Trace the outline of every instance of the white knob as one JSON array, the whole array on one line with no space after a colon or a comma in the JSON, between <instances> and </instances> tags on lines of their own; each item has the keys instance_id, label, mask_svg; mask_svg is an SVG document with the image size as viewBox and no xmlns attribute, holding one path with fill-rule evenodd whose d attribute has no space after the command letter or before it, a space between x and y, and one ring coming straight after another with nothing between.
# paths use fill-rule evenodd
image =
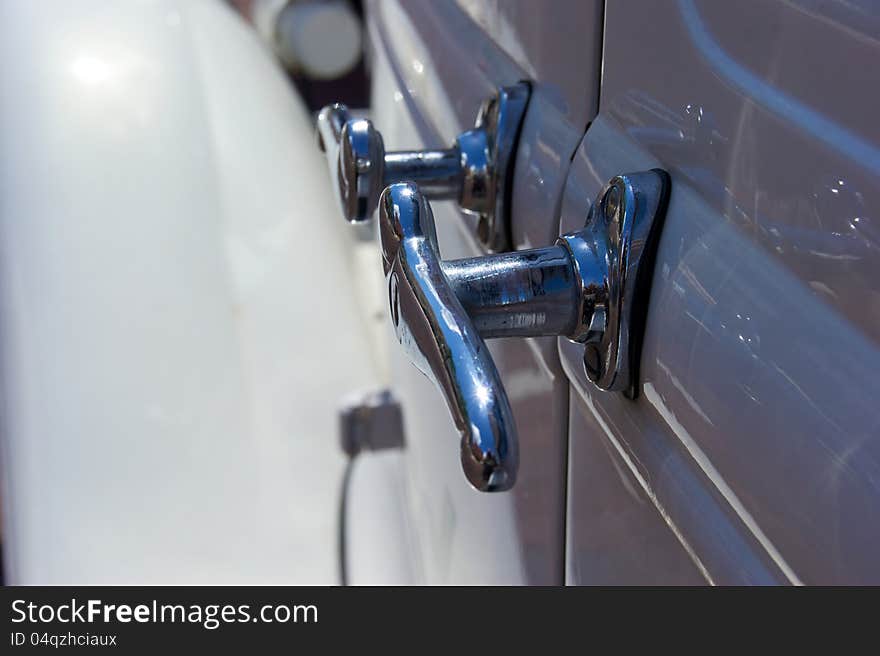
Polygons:
<instances>
[{"instance_id":1,"label":"white knob","mask_svg":"<svg viewBox=\"0 0 880 656\"><path fill-rule=\"evenodd\" d=\"M297 0L286 5L279 13L275 24L274 45L278 55L286 65L310 77L318 79L334 79L346 74L356 66L362 56L362 28L360 20L346 0Z\"/></svg>"}]
</instances>

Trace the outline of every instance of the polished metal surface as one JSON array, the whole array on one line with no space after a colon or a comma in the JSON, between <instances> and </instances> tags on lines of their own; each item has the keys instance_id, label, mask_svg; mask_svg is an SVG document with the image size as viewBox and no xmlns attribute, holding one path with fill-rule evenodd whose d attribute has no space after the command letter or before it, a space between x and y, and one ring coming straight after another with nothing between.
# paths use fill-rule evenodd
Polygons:
<instances>
[{"instance_id":1,"label":"polished metal surface","mask_svg":"<svg viewBox=\"0 0 880 656\"><path fill-rule=\"evenodd\" d=\"M424 196L438 200L455 199L462 209L478 216L477 232L482 243L491 250L505 250L510 244L509 215L507 204L508 185L512 175L512 158L515 152L518 133L529 97L529 85L522 83L500 88L492 99L482 105L475 122L475 128L461 133L450 149L386 152L381 135L368 119L352 118L347 108L340 104L328 105L319 112L317 127L319 145L325 153L343 215L347 221L355 223L369 220L376 206L380 192L385 186L398 182L417 182Z\"/></svg>"},{"instance_id":2,"label":"polished metal surface","mask_svg":"<svg viewBox=\"0 0 880 656\"><path fill-rule=\"evenodd\" d=\"M383 159L381 177L383 187L395 182L408 181L418 183L423 193L430 198L440 200L450 199L454 200L458 198L462 174L462 153L459 148L455 147L445 150L399 151L386 153Z\"/></svg>"},{"instance_id":3,"label":"polished metal surface","mask_svg":"<svg viewBox=\"0 0 880 656\"><path fill-rule=\"evenodd\" d=\"M574 331L579 303L575 272L567 250L561 245L546 248L517 251L488 257L484 256L443 262L443 269L455 293L483 338L569 335Z\"/></svg>"},{"instance_id":4,"label":"polished metal surface","mask_svg":"<svg viewBox=\"0 0 880 656\"><path fill-rule=\"evenodd\" d=\"M384 148L380 134L374 130L369 119L352 118L347 107L337 103L323 108L319 113L317 123L318 145L326 155L332 186L336 191L338 204L345 219L350 222L358 222L368 220L375 206L375 201L383 186L382 168Z\"/></svg>"},{"instance_id":5,"label":"polished metal surface","mask_svg":"<svg viewBox=\"0 0 880 656\"><path fill-rule=\"evenodd\" d=\"M561 236L555 246L448 262L440 260L431 208L414 183L393 184L384 191L380 202L380 233L392 320L399 340L415 364L441 388L462 436L462 462L467 478L478 490L489 491L509 489L516 479L517 437L508 399L482 338L560 335L583 344L585 373L599 389L634 394L640 338L648 298L653 251L668 192L668 178L663 171L654 170L614 177L591 208L584 229Z\"/></svg>"},{"instance_id":6,"label":"polished metal surface","mask_svg":"<svg viewBox=\"0 0 880 656\"><path fill-rule=\"evenodd\" d=\"M385 189L380 200L380 231L385 272L388 280L392 321L399 340L418 367L442 389L455 423L461 434L461 463L469 482L480 491L508 490L515 482L518 460L515 426L508 400L489 352L449 284L441 268L432 213L427 202L413 183L397 183Z\"/></svg>"},{"instance_id":7,"label":"polished metal surface","mask_svg":"<svg viewBox=\"0 0 880 656\"><path fill-rule=\"evenodd\" d=\"M458 141L462 151L462 171L463 177L460 204L462 208L479 216L478 236L482 244L492 251L502 251L510 248L511 240L510 228L509 187L512 183L512 171L520 128L531 91L527 84L521 83L514 86L500 88L497 95L481 107L476 122L476 129L462 134Z\"/></svg>"},{"instance_id":8,"label":"polished metal surface","mask_svg":"<svg viewBox=\"0 0 880 656\"><path fill-rule=\"evenodd\" d=\"M581 304L574 333L569 336L574 340L585 344L583 363L587 376L600 390L623 391L632 398L636 393L641 339L650 291L654 252L668 197L669 181L666 173L656 169L648 172L616 177L601 192L601 200L593 204L586 228L580 233L564 235L560 240L569 250L581 284Z\"/></svg>"}]
</instances>

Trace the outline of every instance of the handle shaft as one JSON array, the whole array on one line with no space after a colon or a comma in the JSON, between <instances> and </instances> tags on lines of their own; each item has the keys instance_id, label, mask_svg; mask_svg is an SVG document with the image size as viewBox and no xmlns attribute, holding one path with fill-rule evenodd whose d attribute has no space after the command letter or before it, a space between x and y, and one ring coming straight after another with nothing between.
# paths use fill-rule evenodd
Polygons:
<instances>
[{"instance_id":1,"label":"handle shaft","mask_svg":"<svg viewBox=\"0 0 880 656\"><path fill-rule=\"evenodd\" d=\"M461 186L461 153L457 147L443 150L408 151L387 152L384 157L383 181L386 186L396 182L404 181L417 183L421 191L427 198L439 200L454 200L459 198Z\"/></svg>"},{"instance_id":2,"label":"handle shaft","mask_svg":"<svg viewBox=\"0 0 880 656\"><path fill-rule=\"evenodd\" d=\"M546 248L518 251L491 256L476 257L442 262L442 268L456 294L482 338L551 336L572 334L577 326L580 288L568 251L559 245Z\"/></svg>"}]
</instances>

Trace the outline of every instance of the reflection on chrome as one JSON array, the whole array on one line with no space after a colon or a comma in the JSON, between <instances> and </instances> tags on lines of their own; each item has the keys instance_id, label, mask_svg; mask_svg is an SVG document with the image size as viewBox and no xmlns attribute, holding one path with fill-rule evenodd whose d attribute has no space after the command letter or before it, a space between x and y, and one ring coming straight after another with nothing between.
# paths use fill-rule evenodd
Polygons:
<instances>
[{"instance_id":1,"label":"reflection on chrome","mask_svg":"<svg viewBox=\"0 0 880 656\"><path fill-rule=\"evenodd\" d=\"M404 181L417 183L427 198L456 200L462 209L477 216L479 220L478 231L481 241L492 251L502 251L509 247L508 224L505 190L512 175L510 161L529 96L529 85L521 83L511 87L502 87L480 110L475 121L475 128L461 133L451 148L438 150L386 152L382 137L369 120L352 118L344 104L335 104L324 107L318 115L318 142L326 154L329 169L344 218L353 224L371 219L381 191L387 185ZM413 61L414 70L421 72L423 64L418 60Z\"/></svg>"},{"instance_id":2,"label":"reflection on chrome","mask_svg":"<svg viewBox=\"0 0 880 656\"><path fill-rule=\"evenodd\" d=\"M468 481L480 491L508 490L515 482L518 465L517 433L509 401L484 339L502 337L564 336L584 345L584 366L587 376L599 389L635 395L644 315L651 279L640 269L650 270L668 189L668 176L656 170L614 177L593 204L584 229L561 236L554 246L445 262L440 258L431 208L415 183L396 183L383 190L379 204L383 264L388 283L392 320L398 339L413 362L441 389L461 436L461 462Z\"/></svg>"}]
</instances>

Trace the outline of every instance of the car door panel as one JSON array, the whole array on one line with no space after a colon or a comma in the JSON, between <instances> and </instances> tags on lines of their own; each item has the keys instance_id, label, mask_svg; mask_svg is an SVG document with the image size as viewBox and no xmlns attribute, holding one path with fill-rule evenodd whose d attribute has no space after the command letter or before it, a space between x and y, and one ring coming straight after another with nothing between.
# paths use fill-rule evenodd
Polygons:
<instances>
[{"instance_id":1,"label":"car door panel","mask_svg":"<svg viewBox=\"0 0 880 656\"><path fill-rule=\"evenodd\" d=\"M520 434L520 475L513 492L485 495L470 489L460 471L458 437L440 392L409 363L395 344L391 350L391 378L403 407L407 436L406 471L408 501L420 557L418 580L433 583L562 583L564 560L565 485L568 421L568 384L559 364L554 338L489 341L489 347L507 389ZM510 56L494 37L456 4L382 1L370 3L374 74L373 119L389 149L447 146L460 131L471 128L479 105L499 87L528 79L533 90L522 130L515 168L512 223L516 244L550 241L556 228L555 215L571 156L598 104L598 44L601 3L589 3L573 12L583 23L584 43L594 47L581 58L583 78L565 85L541 78L540 68L553 72L553 55L539 64ZM475 236L475 221L450 202L434 202L438 239L444 260L484 253Z\"/></svg>"},{"instance_id":2,"label":"car door panel","mask_svg":"<svg viewBox=\"0 0 880 656\"><path fill-rule=\"evenodd\" d=\"M878 266L876 234L878 143L875 94L865 95L865 88L877 88L877 72L870 67L850 74L851 62L877 56L877 9L863 3L829 8L811 3L702 3L680 2L616 2L607 7L600 111L575 159L560 217L564 230L580 227L585 206L610 175L659 165L672 175L672 193L657 256L642 356L640 396L634 401L593 390L583 375L579 348L560 340L561 357L581 403L625 460L644 491L710 581L717 583L848 583L880 580L880 526L870 520L880 510L880 437L877 328ZM580 478L591 452L573 432L570 452L569 541L585 530L592 517L584 510L590 482ZM578 572L577 552L570 550L568 572Z\"/></svg>"},{"instance_id":3,"label":"car door panel","mask_svg":"<svg viewBox=\"0 0 880 656\"><path fill-rule=\"evenodd\" d=\"M604 420L573 390L570 405L570 439L575 469L569 476L569 498L578 502L576 520L569 528L566 542L567 562L566 581L583 585L670 585L675 584L706 585L705 573L667 524L640 483L638 470L631 469L628 456L622 457L615 443L606 438Z\"/></svg>"}]
</instances>

